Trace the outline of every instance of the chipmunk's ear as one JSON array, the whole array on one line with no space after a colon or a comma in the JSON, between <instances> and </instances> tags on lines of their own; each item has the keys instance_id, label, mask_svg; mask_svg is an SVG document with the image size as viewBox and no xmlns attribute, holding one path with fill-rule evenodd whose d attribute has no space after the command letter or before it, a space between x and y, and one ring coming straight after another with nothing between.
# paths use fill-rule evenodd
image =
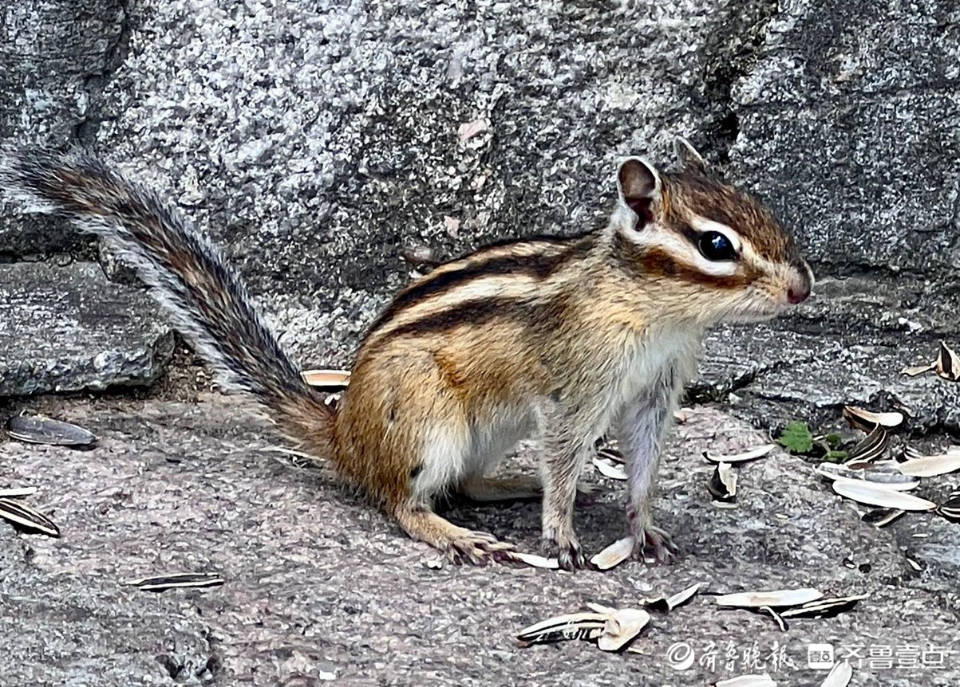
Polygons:
<instances>
[{"instance_id":1,"label":"chipmunk's ear","mask_svg":"<svg viewBox=\"0 0 960 687\"><path fill-rule=\"evenodd\" d=\"M660 199L661 185L659 174L654 166L642 158L633 157L627 159L621 163L618 173L618 186L620 201L636 214L638 218L636 228L641 228L653 220L653 205Z\"/></svg>"},{"instance_id":2,"label":"chipmunk's ear","mask_svg":"<svg viewBox=\"0 0 960 687\"><path fill-rule=\"evenodd\" d=\"M705 172L708 166L705 160L689 141L683 137L677 136L674 140L674 148L678 163L682 168L694 170L700 172Z\"/></svg>"}]
</instances>

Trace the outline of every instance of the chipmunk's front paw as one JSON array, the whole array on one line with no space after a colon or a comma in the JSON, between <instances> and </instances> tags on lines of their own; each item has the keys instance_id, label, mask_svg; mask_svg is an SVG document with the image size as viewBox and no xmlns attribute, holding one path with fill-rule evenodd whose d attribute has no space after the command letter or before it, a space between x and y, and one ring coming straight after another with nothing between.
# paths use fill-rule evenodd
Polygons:
<instances>
[{"instance_id":1,"label":"chipmunk's front paw","mask_svg":"<svg viewBox=\"0 0 960 687\"><path fill-rule=\"evenodd\" d=\"M560 568L571 572L586 567L586 559L576 538L571 536L555 536L545 535L542 540L542 549L545 556L556 555Z\"/></svg>"},{"instance_id":2,"label":"chipmunk's front paw","mask_svg":"<svg viewBox=\"0 0 960 687\"><path fill-rule=\"evenodd\" d=\"M671 537L665 530L652 525L648 525L634 533L635 541L635 556L643 558L652 556L658 564L665 564L674 560L678 550Z\"/></svg>"}]
</instances>

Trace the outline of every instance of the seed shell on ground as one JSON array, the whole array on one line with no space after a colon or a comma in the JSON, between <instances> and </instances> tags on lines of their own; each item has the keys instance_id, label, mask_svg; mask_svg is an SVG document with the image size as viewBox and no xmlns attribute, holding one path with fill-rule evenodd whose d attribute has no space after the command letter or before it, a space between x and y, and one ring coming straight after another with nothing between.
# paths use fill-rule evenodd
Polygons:
<instances>
[{"instance_id":1,"label":"seed shell on ground","mask_svg":"<svg viewBox=\"0 0 960 687\"><path fill-rule=\"evenodd\" d=\"M760 675L756 674L744 675L719 681L715 683L715 687L777 687L777 683L767 674L765 673Z\"/></svg>"},{"instance_id":2,"label":"seed shell on ground","mask_svg":"<svg viewBox=\"0 0 960 687\"><path fill-rule=\"evenodd\" d=\"M177 588L205 588L223 585L225 581L218 573L198 572L188 572L184 573L176 573L153 576L124 581L123 584L136 587L141 591L160 592Z\"/></svg>"},{"instance_id":3,"label":"seed shell on ground","mask_svg":"<svg viewBox=\"0 0 960 687\"><path fill-rule=\"evenodd\" d=\"M720 606L735 608L758 608L766 606L773 608L796 606L823 598L823 593L813 588L801 588L780 590L743 592L723 595L716 597L715 602Z\"/></svg>"},{"instance_id":4,"label":"seed shell on ground","mask_svg":"<svg viewBox=\"0 0 960 687\"><path fill-rule=\"evenodd\" d=\"M847 687L852 679L852 668L849 661L845 660L835 664L821 684L821 687Z\"/></svg>"},{"instance_id":5,"label":"seed shell on ground","mask_svg":"<svg viewBox=\"0 0 960 687\"><path fill-rule=\"evenodd\" d=\"M21 527L41 533L55 538L60 537L60 530L51 520L31 507L19 500L0 496L0 517Z\"/></svg>"},{"instance_id":6,"label":"seed shell on ground","mask_svg":"<svg viewBox=\"0 0 960 687\"><path fill-rule=\"evenodd\" d=\"M842 496L864 504L907 511L924 511L936 509L935 503L901 492L891 490L870 483L856 484L849 481L834 481L833 486L834 491Z\"/></svg>"},{"instance_id":7,"label":"seed shell on ground","mask_svg":"<svg viewBox=\"0 0 960 687\"><path fill-rule=\"evenodd\" d=\"M30 496L34 494L39 490L35 487L25 487L23 488L8 488L0 489L0 498L20 498Z\"/></svg>"},{"instance_id":8,"label":"seed shell on ground","mask_svg":"<svg viewBox=\"0 0 960 687\"><path fill-rule=\"evenodd\" d=\"M890 429L900 426L904 421L904 415L898 411L882 412L875 412L854 406L845 406L842 412L843 416L852 426L861 428L867 431L871 431L878 425Z\"/></svg>"},{"instance_id":9,"label":"seed shell on ground","mask_svg":"<svg viewBox=\"0 0 960 687\"><path fill-rule=\"evenodd\" d=\"M631 535L618 540L605 548L590 559L591 564L595 566L598 570L605 570L613 568L629 558L634 550L635 544L635 539Z\"/></svg>"},{"instance_id":10,"label":"seed shell on ground","mask_svg":"<svg viewBox=\"0 0 960 687\"><path fill-rule=\"evenodd\" d=\"M912 458L898 464L898 469L902 474L915 477L931 477L944 475L960 470L960 452L953 452L940 455Z\"/></svg>"},{"instance_id":11,"label":"seed shell on ground","mask_svg":"<svg viewBox=\"0 0 960 687\"><path fill-rule=\"evenodd\" d=\"M623 481L628 479L628 475L620 465L606 459L595 456L592 460L595 467L602 475L608 478Z\"/></svg>"},{"instance_id":12,"label":"seed shell on ground","mask_svg":"<svg viewBox=\"0 0 960 687\"><path fill-rule=\"evenodd\" d=\"M77 448L93 446L98 440L97 436L88 430L77 425L41 416L33 416L19 415L10 418L7 424L6 431L11 438L28 443L64 446Z\"/></svg>"},{"instance_id":13,"label":"seed shell on ground","mask_svg":"<svg viewBox=\"0 0 960 687\"><path fill-rule=\"evenodd\" d=\"M322 391L341 391L348 386L350 377L350 371L346 370L328 369L313 369L300 372L306 384L319 388Z\"/></svg>"},{"instance_id":14,"label":"seed shell on ground","mask_svg":"<svg viewBox=\"0 0 960 687\"><path fill-rule=\"evenodd\" d=\"M772 443L767 443L745 451L726 455L717 455L705 450L703 455L708 461L716 463L726 463L731 464L745 462L758 459L766 456L775 449L777 445Z\"/></svg>"}]
</instances>

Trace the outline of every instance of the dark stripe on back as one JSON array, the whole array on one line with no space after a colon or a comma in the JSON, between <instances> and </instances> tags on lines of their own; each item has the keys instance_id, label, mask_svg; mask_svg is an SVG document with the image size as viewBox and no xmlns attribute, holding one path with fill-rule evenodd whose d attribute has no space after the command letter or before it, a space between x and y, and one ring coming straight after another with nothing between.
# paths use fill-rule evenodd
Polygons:
<instances>
[{"instance_id":1,"label":"dark stripe on back","mask_svg":"<svg viewBox=\"0 0 960 687\"><path fill-rule=\"evenodd\" d=\"M500 243L460 259L481 257L485 251L498 247L536 243L545 243L566 249L547 255L542 254L524 255L504 255L493 257L479 263L466 265L459 269L427 275L423 280L400 292L368 329L367 337L408 307L479 278L496 275L519 274L544 279L560 266L572 258L586 254L592 244L584 235L567 238L554 237L534 240L526 239Z\"/></svg>"},{"instance_id":2,"label":"dark stripe on back","mask_svg":"<svg viewBox=\"0 0 960 687\"><path fill-rule=\"evenodd\" d=\"M439 312L430 314L400 326L390 332L390 337L412 334L437 333L447 331L464 324L481 325L497 317L503 317L505 311L520 306L527 301L523 299L502 297L474 301L470 301L454 307L446 308Z\"/></svg>"}]
</instances>

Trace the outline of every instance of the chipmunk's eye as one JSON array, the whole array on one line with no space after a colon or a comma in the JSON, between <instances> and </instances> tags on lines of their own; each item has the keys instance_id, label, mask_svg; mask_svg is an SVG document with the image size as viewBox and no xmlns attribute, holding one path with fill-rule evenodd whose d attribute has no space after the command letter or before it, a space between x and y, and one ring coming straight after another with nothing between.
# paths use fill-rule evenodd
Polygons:
<instances>
[{"instance_id":1,"label":"chipmunk's eye","mask_svg":"<svg viewBox=\"0 0 960 687\"><path fill-rule=\"evenodd\" d=\"M697 240L697 246L703 256L711 261L729 261L736 260L737 256L736 251L730 240L722 233L715 231L709 231L701 233Z\"/></svg>"}]
</instances>

